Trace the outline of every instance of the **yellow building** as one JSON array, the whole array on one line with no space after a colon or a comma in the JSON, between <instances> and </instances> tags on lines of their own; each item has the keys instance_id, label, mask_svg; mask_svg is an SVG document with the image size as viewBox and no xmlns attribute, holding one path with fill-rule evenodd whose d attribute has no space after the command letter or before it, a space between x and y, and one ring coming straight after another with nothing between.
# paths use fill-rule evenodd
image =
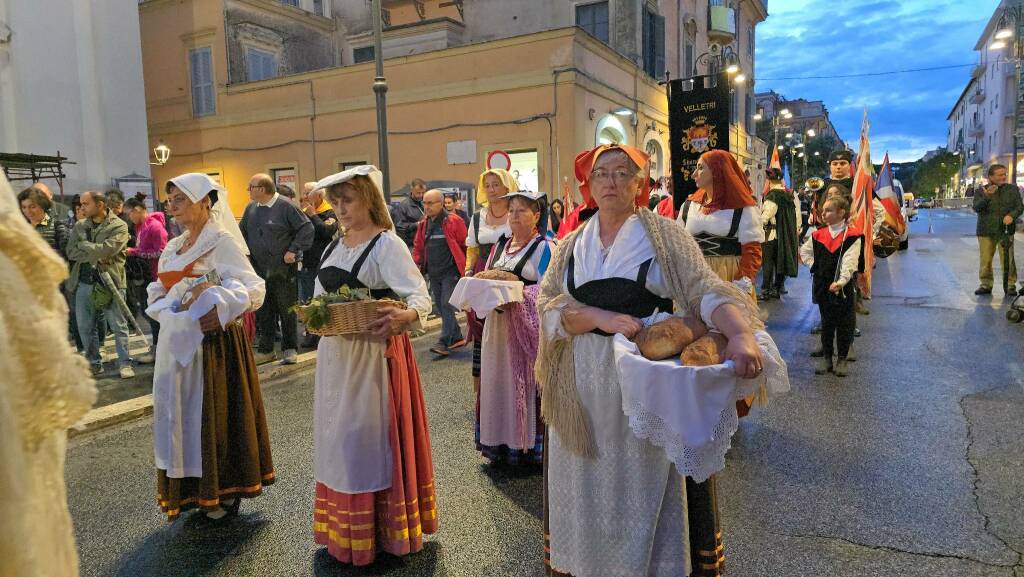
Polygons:
<instances>
[{"instance_id":1,"label":"yellow building","mask_svg":"<svg viewBox=\"0 0 1024 577\"><path fill-rule=\"evenodd\" d=\"M472 188L491 150L509 151L525 186L557 194L574 185L572 163L576 154L600 141L623 142L649 150L655 160L654 177L668 174L667 98L656 78L688 76L708 47L708 25L732 30L711 30L718 43L732 38L746 78L753 78L753 27L767 16L764 0L710 1L727 9L731 23L712 22L709 2L621 0L601 2L479 0L471 3L386 0L384 47L388 105L391 184L396 193L414 176L453 188ZM246 186L252 173L269 172L281 183L297 184L318 179L353 164L378 163L373 67L368 14L364 0L334 2L253 0L146 0L139 4L149 130L153 147L163 141L172 151L169 163L152 171L158 184L181 172L200 171L217 175L229 189L231 205L238 215L247 202ZM753 136L753 88L750 80L735 87L732 149L749 168L764 163L764 145Z\"/></svg>"}]
</instances>

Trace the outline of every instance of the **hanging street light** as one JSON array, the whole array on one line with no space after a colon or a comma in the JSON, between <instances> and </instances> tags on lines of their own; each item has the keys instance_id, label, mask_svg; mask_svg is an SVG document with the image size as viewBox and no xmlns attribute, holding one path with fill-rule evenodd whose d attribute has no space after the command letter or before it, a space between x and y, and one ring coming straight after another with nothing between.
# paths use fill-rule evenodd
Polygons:
<instances>
[{"instance_id":1,"label":"hanging street light","mask_svg":"<svg viewBox=\"0 0 1024 577\"><path fill-rule=\"evenodd\" d=\"M152 162L149 164L160 166L165 165L169 159L171 154L171 149L161 141L153 150L154 156L157 162Z\"/></svg>"}]
</instances>

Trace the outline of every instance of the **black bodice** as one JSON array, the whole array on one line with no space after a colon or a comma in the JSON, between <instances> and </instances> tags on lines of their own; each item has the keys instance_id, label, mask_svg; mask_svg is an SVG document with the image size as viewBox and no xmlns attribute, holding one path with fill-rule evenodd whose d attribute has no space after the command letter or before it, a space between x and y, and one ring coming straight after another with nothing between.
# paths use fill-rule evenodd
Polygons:
<instances>
[{"instance_id":1,"label":"black bodice","mask_svg":"<svg viewBox=\"0 0 1024 577\"><path fill-rule=\"evenodd\" d=\"M639 318L649 317L657 310L669 313L673 312L673 304L671 299L660 297L646 288L647 275L654 259L649 259L641 264L636 280L616 277L589 281L578 287L575 285L574 270L575 266L574 255L570 255L567 276L568 289L571 296L581 303L621 314L625 314ZM605 336L611 335L595 328L594 333Z\"/></svg>"},{"instance_id":2,"label":"black bodice","mask_svg":"<svg viewBox=\"0 0 1024 577\"><path fill-rule=\"evenodd\" d=\"M372 250L383 234L381 231L372 239L353 265L350 271L335 266L320 267L317 276L325 292L334 292L347 285L350 289L367 288L357 277L362 267ZM376 299L390 298L398 300L397 295L389 288L382 289L370 289L371 296ZM327 247L320 263L325 263L337 246L341 239L336 239Z\"/></svg>"},{"instance_id":3,"label":"black bodice","mask_svg":"<svg viewBox=\"0 0 1024 577\"><path fill-rule=\"evenodd\" d=\"M715 235L704 232L693 235L705 257L714 256L741 256L742 248L737 235L742 217L743 208L733 209L732 221L729 232L724 236ZM685 226L688 214L692 201L688 200L683 203L681 210L681 217Z\"/></svg>"},{"instance_id":4,"label":"black bodice","mask_svg":"<svg viewBox=\"0 0 1024 577\"><path fill-rule=\"evenodd\" d=\"M515 274L526 286L535 285L537 281L524 278L522 273L534 253L544 241L543 236L538 236L524 252L518 261L510 268L506 267L498 269ZM487 264L487 269L498 268L491 265L494 259L504 251L510 239L509 237L501 236L497 242L492 257Z\"/></svg>"}]
</instances>

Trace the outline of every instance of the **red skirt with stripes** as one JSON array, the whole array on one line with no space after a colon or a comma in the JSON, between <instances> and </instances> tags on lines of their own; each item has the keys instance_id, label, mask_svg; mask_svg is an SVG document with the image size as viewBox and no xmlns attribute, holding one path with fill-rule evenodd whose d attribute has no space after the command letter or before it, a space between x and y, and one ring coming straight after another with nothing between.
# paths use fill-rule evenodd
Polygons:
<instances>
[{"instance_id":1,"label":"red skirt with stripes","mask_svg":"<svg viewBox=\"0 0 1024 577\"><path fill-rule=\"evenodd\" d=\"M438 523L431 449L428 426L418 369L409 337L405 334L390 338L386 355L389 369L390 401L390 444L393 457L392 487L376 492L355 494L336 492L320 482L316 482L314 510L314 539L317 544L326 546L329 553L339 561L359 566L373 564L378 551L400 556L420 551L423 547L422 535L436 533Z\"/></svg>"}]
</instances>

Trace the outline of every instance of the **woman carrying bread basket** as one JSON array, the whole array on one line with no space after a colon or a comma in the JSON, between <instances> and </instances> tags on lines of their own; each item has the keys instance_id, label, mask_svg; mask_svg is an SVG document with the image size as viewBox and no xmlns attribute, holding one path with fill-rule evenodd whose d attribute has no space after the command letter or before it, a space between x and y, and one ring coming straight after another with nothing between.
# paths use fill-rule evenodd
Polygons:
<instances>
[{"instance_id":1,"label":"woman carrying bread basket","mask_svg":"<svg viewBox=\"0 0 1024 577\"><path fill-rule=\"evenodd\" d=\"M477 449L492 462L506 461L510 464L531 463L541 465L543 453L543 426L540 417L540 404L533 368L536 356L539 327L536 304L540 281L550 261L552 245L545 237L542 225L546 219L543 194L528 192L511 192L505 195L509 203L508 222L512 236L501 236L493 248L485 266L488 271L503 271L509 279L524 283L522 302L509 303L490 313L484 326L482 339L480 387L478 391L476 437Z\"/></svg>"},{"instance_id":2,"label":"woman carrying bread basket","mask_svg":"<svg viewBox=\"0 0 1024 577\"><path fill-rule=\"evenodd\" d=\"M679 223L656 216L647 209L649 156L636 148L619 145L603 145L580 154L576 160L583 196L591 196L599 207L596 215L558 244L541 285L538 308L541 319L541 339L536 368L542 388L542 413L549 430L545 469L545 530L548 574L590 577L678 576L691 574L691 547L695 553L694 575L714 574L722 564L713 494L706 490L695 493L664 449L648 440L639 423L624 413L622 398L623 378L617 373L612 334L618 333L632 339L656 313L671 313L674 305L684 314L721 333L728 340L723 356L734 364L736 377L753 378L761 374L765 361L753 332L763 327L752 299L736 286L720 279L707 265L696 242Z\"/></svg>"}]
</instances>

